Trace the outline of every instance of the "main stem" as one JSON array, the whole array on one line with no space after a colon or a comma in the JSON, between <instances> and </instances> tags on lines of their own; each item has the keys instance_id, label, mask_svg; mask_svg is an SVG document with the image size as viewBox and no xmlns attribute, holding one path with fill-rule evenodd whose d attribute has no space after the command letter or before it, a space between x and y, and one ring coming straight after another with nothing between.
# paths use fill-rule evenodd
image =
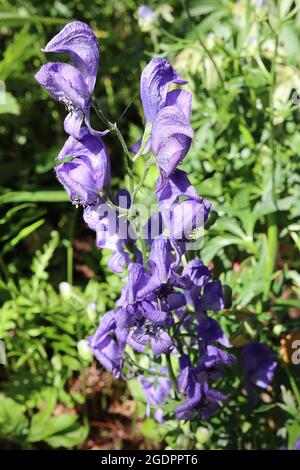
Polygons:
<instances>
[{"instance_id":1,"label":"main stem","mask_svg":"<svg viewBox=\"0 0 300 470\"><path fill-rule=\"evenodd\" d=\"M276 82L276 65L279 42L279 33L273 29L272 30L275 36L275 47L271 67L271 83L269 91L270 124L270 137L271 159L272 196L276 206L275 181L275 166L274 159L275 155L274 134L273 122L274 118L274 93ZM269 290L273 273L276 266L276 262L278 249L278 229L276 212L268 215L267 220L268 227L267 231L268 243L268 253L269 257L267 268L267 275L270 280L268 284L268 290Z\"/></svg>"},{"instance_id":2,"label":"main stem","mask_svg":"<svg viewBox=\"0 0 300 470\"><path fill-rule=\"evenodd\" d=\"M101 109L95 97L92 97L92 106L96 113L99 118L110 131L114 132L122 148L125 157L124 162L125 166L129 179L129 185L131 195L134 191L133 170L131 156L125 141L116 123L110 122Z\"/></svg>"}]
</instances>

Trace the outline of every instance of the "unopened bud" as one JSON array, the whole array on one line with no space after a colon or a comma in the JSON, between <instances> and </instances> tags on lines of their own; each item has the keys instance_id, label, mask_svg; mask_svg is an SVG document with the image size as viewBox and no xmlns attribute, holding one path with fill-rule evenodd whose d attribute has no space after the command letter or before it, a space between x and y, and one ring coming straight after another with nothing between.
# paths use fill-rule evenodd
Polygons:
<instances>
[{"instance_id":1,"label":"unopened bud","mask_svg":"<svg viewBox=\"0 0 300 470\"><path fill-rule=\"evenodd\" d=\"M71 298L72 293L72 289L71 285L67 282L61 282L59 285L59 290L60 294L64 299L68 299Z\"/></svg>"},{"instance_id":2,"label":"unopened bud","mask_svg":"<svg viewBox=\"0 0 300 470\"><path fill-rule=\"evenodd\" d=\"M205 228L207 229L211 227L214 224L218 217L218 215L216 211L212 210L210 213L208 218L205 224Z\"/></svg>"},{"instance_id":3,"label":"unopened bud","mask_svg":"<svg viewBox=\"0 0 300 470\"><path fill-rule=\"evenodd\" d=\"M228 285L223 285L222 288L222 292L224 304L224 308L227 309L231 308L232 306L232 290L230 286Z\"/></svg>"},{"instance_id":4,"label":"unopened bud","mask_svg":"<svg viewBox=\"0 0 300 470\"><path fill-rule=\"evenodd\" d=\"M92 355L93 356L88 344L88 341L84 339L78 341L77 346L79 357L83 360L88 362L92 359Z\"/></svg>"}]
</instances>

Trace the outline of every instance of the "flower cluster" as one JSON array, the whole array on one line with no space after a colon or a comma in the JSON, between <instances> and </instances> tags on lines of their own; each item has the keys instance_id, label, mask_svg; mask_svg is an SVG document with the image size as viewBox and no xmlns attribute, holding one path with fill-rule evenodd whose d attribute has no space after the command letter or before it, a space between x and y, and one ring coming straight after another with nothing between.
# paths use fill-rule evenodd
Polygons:
<instances>
[{"instance_id":1,"label":"flower cluster","mask_svg":"<svg viewBox=\"0 0 300 470\"><path fill-rule=\"evenodd\" d=\"M145 120L145 132L143 138L133 146L131 155L117 127L104 118L108 128L103 133L92 129L90 122L90 108L94 107L100 118L104 115L98 108L93 94L99 62L98 42L91 28L82 22L76 21L65 26L45 47L44 52L65 53L73 63L49 62L36 75L37 81L56 99L64 104L69 112L63 125L69 137L57 158L56 175L65 188L73 204L83 206L83 218L87 225L96 232L97 247L112 250L109 267L117 273L127 273L127 279L115 309L104 314L95 334L89 338L89 345L98 361L116 377L136 376L145 393L150 413L150 406L156 406L156 419L163 420L163 405L170 396L179 400L175 412L177 419L206 418L215 412L226 397L213 386L223 375L225 366L233 364L235 357L226 351L231 345L217 321L208 315L207 311L218 311L226 308L221 282L213 279L211 270L198 259L187 260L189 241L195 240L209 217L212 204L199 196L185 172L177 168L190 148L193 136L190 120L192 97L189 91L176 87L187 83L165 58L153 58L142 72L140 88ZM110 161L101 137L114 130L122 146L128 163L131 167L137 158L148 158L146 166L157 165L160 173L155 190L159 211L152 215L144 226L138 223L134 200L139 189L131 179L131 192L121 188L116 195L110 189L111 174ZM152 358L149 369L143 369L132 359L131 348ZM249 371L252 366L246 356L245 360ZM261 380L251 372L251 380Z\"/></svg>"}]
</instances>

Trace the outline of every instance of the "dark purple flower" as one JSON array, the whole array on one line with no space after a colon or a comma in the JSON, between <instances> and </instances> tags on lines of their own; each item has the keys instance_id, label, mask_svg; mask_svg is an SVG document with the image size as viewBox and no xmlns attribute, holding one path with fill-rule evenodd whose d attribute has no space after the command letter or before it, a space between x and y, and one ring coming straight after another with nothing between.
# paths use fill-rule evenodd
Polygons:
<instances>
[{"instance_id":1,"label":"dark purple flower","mask_svg":"<svg viewBox=\"0 0 300 470\"><path fill-rule=\"evenodd\" d=\"M255 385L261 388L267 388L272 382L275 371L277 364L275 359L275 355L271 349L267 346L258 342L253 342L246 345L243 351L242 356L242 362L245 374L247 379L250 383Z\"/></svg>"},{"instance_id":2,"label":"dark purple flower","mask_svg":"<svg viewBox=\"0 0 300 470\"><path fill-rule=\"evenodd\" d=\"M88 338L90 347L93 353L100 363L117 378L119 377L123 366L123 355L126 343L128 332L126 329L121 329L117 328L115 317L116 313L115 311L110 311L105 314L101 320L96 333Z\"/></svg>"},{"instance_id":3,"label":"dark purple flower","mask_svg":"<svg viewBox=\"0 0 300 470\"><path fill-rule=\"evenodd\" d=\"M78 141L72 137L69 137L57 158L58 161L67 157L74 157L72 161L63 163L55 167L56 176L66 190L73 204L86 206L94 203L99 196L99 192L106 186L110 184L111 177L110 166L110 161L103 143L100 137L91 135L87 128L81 128Z\"/></svg>"},{"instance_id":4,"label":"dark purple flower","mask_svg":"<svg viewBox=\"0 0 300 470\"><path fill-rule=\"evenodd\" d=\"M75 138L80 138L80 128L83 120L90 129L90 100L94 89L99 63L99 57L98 42L91 28L85 23L79 21L75 21L66 25L46 46L43 50L44 52L59 53L66 53L72 60L74 65L60 62L51 62L43 65L35 76L36 80L57 100L64 104L69 111L64 123L65 131ZM97 133L103 136L107 131Z\"/></svg>"},{"instance_id":5,"label":"dark purple flower","mask_svg":"<svg viewBox=\"0 0 300 470\"><path fill-rule=\"evenodd\" d=\"M158 57L151 60L147 66L143 70L141 77L140 93L144 111L146 123L149 121L154 122L158 112L166 106L166 103L169 85L172 83L182 85L189 83L181 77L166 59Z\"/></svg>"},{"instance_id":6,"label":"dark purple flower","mask_svg":"<svg viewBox=\"0 0 300 470\"><path fill-rule=\"evenodd\" d=\"M177 261L172 252L172 247L170 241L160 236L155 238L152 244L148 264L151 272L151 276L143 289L139 293L139 298L144 298L154 293L160 301L168 304L170 301L170 309L177 308L184 303L184 299L183 294L175 291L175 288L187 288L191 286L190 279L186 276L179 275L176 271L177 265Z\"/></svg>"},{"instance_id":7,"label":"dark purple flower","mask_svg":"<svg viewBox=\"0 0 300 470\"><path fill-rule=\"evenodd\" d=\"M199 321L197 330L200 338L207 344L212 344L210 343L217 342L226 347L231 347L231 345L227 337L226 337L217 321L211 318L204 314L201 314Z\"/></svg>"},{"instance_id":8,"label":"dark purple flower","mask_svg":"<svg viewBox=\"0 0 300 470\"><path fill-rule=\"evenodd\" d=\"M207 374L199 371L192 367L189 357L185 355L180 357L179 362L180 368L180 372L178 380L178 386L180 391L186 395L186 401L176 408L175 412L177 419L189 420L200 416L202 419L206 419L216 412L220 407L219 402L226 400L227 397L219 391L209 387Z\"/></svg>"}]
</instances>

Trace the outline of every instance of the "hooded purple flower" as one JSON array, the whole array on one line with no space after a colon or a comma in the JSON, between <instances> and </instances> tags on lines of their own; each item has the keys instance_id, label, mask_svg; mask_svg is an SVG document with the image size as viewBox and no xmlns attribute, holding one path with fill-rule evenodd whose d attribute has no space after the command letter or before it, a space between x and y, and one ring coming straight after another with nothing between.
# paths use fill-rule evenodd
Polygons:
<instances>
[{"instance_id":1,"label":"hooded purple flower","mask_svg":"<svg viewBox=\"0 0 300 470\"><path fill-rule=\"evenodd\" d=\"M152 274L144 288L138 294L140 298L144 298L152 294L155 294L162 304L162 307L170 310L179 307L186 302L182 293L176 291L175 288L187 288L191 286L190 279L186 276L179 275L176 271L177 265L177 261L172 253L172 247L169 240L168 240L160 236L155 238L152 244L150 255L148 261L148 265Z\"/></svg>"},{"instance_id":2,"label":"hooded purple flower","mask_svg":"<svg viewBox=\"0 0 300 470\"><path fill-rule=\"evenodd\" d=\"M90 228L96 232L96 244L98 248L102 248L112 250L113 254L109 261L109 267L116 272L121 273L126 263L127 267L131 263L129 254L126 250L126 245L133 245L133 250L138 259L141 257L140 252L135 248L133 244L136 239L136 235L132 226L125 217L122 216L116 208L111 206L103 198L99 198L95 205L86 207L83 214L84 220ZM127 190L121 189L115 197L117 205L125 210L130 207L130 196Z\"/></svg>"},{"instance_id":3,"label":"hooded purple flower","mask_svg":"<svg viewBox=\"0 0 300 470\"><path fill-rule=\"evenodd\" d=\"M110 161L103 143L100 137L91 135L87 128L81 128L78 141L70 136L56 159L59 160L68 157L74 157L72 161L63 163L55 167L56 176L66 190L73 204L79 205L80 204L85 206L93 204L99 196L99 192L106 186L110 184L111 177L110 166Z\"/></svg>"},{"instance_id":4,"label":"hooded purple flower","mask_svg":"<svg viewBox=\"0 0 300 470\"><path fill-rule=\"evenodd\" d=\"M208 378L206 374L197 370L197 368L193 368L191 364L190 359L187 355L182 355L179 360L180 370L178 381L179 390L186 395L186 401L176 408L175 412L177 419L181 419L188 420L193 418L199 416L203 419L207 419L217 411L220 406L219 402L227 399L227 397L219 391L214 389L209 388L208 382Z\"/></svg>"},{"instance_id":5,"label":"hooded purple flower","mask_svg":"<svg viewBox=\"0 0 300 470\"><path fill-rule=\"evenodd\" d=\"M178 240L187 240L191 238L193 231L203 226L208 217L211 206L210 202L198 196L196 189L192 186L185 172L178 169L167 179L159 178L157 185L157 189L156 193L165 228L169 230L171 239Z\"/></svg>"},{"instance_id":6,"label":"hooded purple flower","mask_svg":"<svg viewBox=\"0 0 300 470\"><path fill-rule=\"evenodd\" d=\"M115 311L109 311L102 318L96 333L88 338L90 347L93 353L100 363L117 378L119 377L123 366L123 355L126 343L127 335L128 333L126 329L121 329L117 328L115 317Z\"/></svg>"},{"instance_id":7,"label":"hooded purple flower","mask_svg":"<svg viewBox=\"0 0 300 470\"><path fill-rule=\"evenodd\" d=\"M275 371L277 364L275 359L275 355L271 349L267 346L263 344L257 342L253 342L246 345L243 351L242 356L242 362L245 374L247 379L250 383L255 385L261 388L267 388L272 382Z\"/></svg>"},{"instance_id":8,"label":"hooded purple flower","mask_svg":"<svg viewBox=\"0 0 300 470\"><path fill-rule=\"evenodd\" d=\"M191 94L185 90L175 90L168 92L169 85L172 83L182 85L188 83L172 67L168 61L159 57L151 60L149 64L144 69L141 76L141 96L145 117L146 123L152 122L152 130L149 145L144 149L148 152L151 148L157 159L157 163L164 177L170 175L174 172L176 167L183 159L189 149L194 134L189 122L191 107ZM138 145L135 145L134 150L138 150Z\"/></svg>"},{"instance_id":9,"label":"hooded purple flower","mask_svg":"<svg viewBox=\"0 0 300 470\"><path fill-rule=\"evenodd\" d=\"M205 266L201 260L196 259L189 262L185 267L183 271L183 275L188 276L192 282L192 288L185 291L185 296L187 303L194 307L196 311L200 314L208 310L218 311L224 309L224 302L221 283L218 281L211 281L212 276L210 270Z\"/></svg>"},{"instance_id":10,"label":"hooded purple flower","mask_svg":"<svg viewBox=\"0 0 300 470\"><path fill-rule=\"evenodd\" d=\"M149 278L149 275L141 264L137 263L132 263L129 268L128 273L128 284L123 289L122 294L117 304L121 307L118 311L117 316L117 324L119 328L131 329L126 342L135 349L143 353L150 342L154 354L170 353L175 351L173 343L166 329L173 325L173 319L165 312L161 311L155 300L154 295L146 300L139 295L143 289Z\"/></svg>"},{"instance_id":11,"label":"hooded purple flower","mask_svg":"<svg viewBox=\"0 0 300 470\"><path fill-rule=\"evenodd\" d=\"M163 367L160 372L166 376L156 376L154 373L152 377L139 376L138 380L142 387L147 400L147 416L150 416L150 410L151 406L155 406L163 404L166 400L170 394L172 387L171 380L167 377L167 370ZM162 422L162 418L159 413L156 412L160 409L156 409L155 418L160 422Z\"/></svg>"},{"instance_id":12,"label":"hooded purple flower","mask_svg":"<svg viewBox=\"0 0 300 470\"><path fill-rule=\"evenodd\" d=\"M75 21L66 25L46 46L43 50L44 52L59 53L67 54L72 60L74 65L60 62L50 62L42 66L35 76L36 80L57 100L64 104L69 112L64 123L65 131L75 138L80 138L80 128L83 120L90 129L90 101L95 85L99 62L99 55L98 42L91 28L85 23L79 21ZM107 131L103 132L99 132L98 135L105 135Z\"/></svg>"}]
</instances>

